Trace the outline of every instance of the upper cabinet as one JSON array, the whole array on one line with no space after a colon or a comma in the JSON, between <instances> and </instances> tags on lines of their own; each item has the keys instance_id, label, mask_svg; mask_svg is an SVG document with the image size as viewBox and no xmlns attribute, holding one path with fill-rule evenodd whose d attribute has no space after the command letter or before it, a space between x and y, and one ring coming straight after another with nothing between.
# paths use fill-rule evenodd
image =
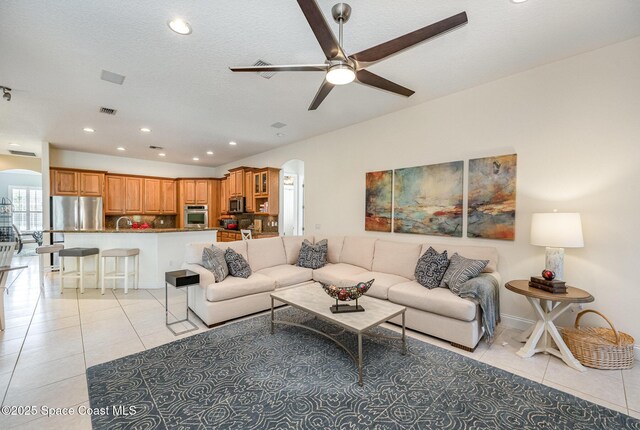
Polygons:
<instances>
[{"instance_id":1,"label":"upper cabinet","mask_svg":"<svg viewBox=\"0 0 640 430\"><path fill-rule=\"evenodd\" d=\"M184 204L193 204L204 205L208 204L209 196L209 181L206 179L183 179L182 182L183 182L184 198Z\"/></svg>"},{"instance_id":2,"label":"upper cabinet","mask_svg":"<svg viewBox=\"0 0 640 430\"><path fill-rule=\"evenodd\" d=\"M253 170L245 170L244 174L245 178L244 183L245 210L245 212L254 212L254 203L253 180Z\"/></svg>"},{"instance_id":3,"label":"upper cabinet","mask_svg":"<svg viewBox=\"0 0 640 430\"><path fill-rule=\"evenodd\" d=\"M143 208L143 194L144 178L140 177L113 175L106 175L106 201L104 205L105 210L105 214L140 214L144 213Z\"/></svg>"},{"instance_id":4,"label":"upper cabinet","mask_svg":"<svg viewBox=\"0 0 640 430\"><path fill-rule=\"evenodd\" d=\"M278 215L279 211L279 177L280 169L274 168L264 168L254 172L253 177L254 204L253 209L256 214L274 215Z\"/></svg>"},{"instance_id":5,"label":"upper cabinet","mask_svg":"<svg viewBox=\"0 0 640 430\"><path fill-rule=\"evenodd\" d=\"M125 211L125 178L122 176L106 175L105 181L106 183L106 196L104 204L104 209L106 214L123 214Z\"/></svg>"},{"instance_id":6,"label":"upper cabinet","mask_svg":"<svg viewBox=\"0 0 640 430\"><path fill-rule=\"evenodd\" d=\"M245 167L240 167L230 171L229 178L229 197L241 197L245 196L245 185L244 187L245 179Z\"/></svg>"},{"instance_id":7,"label":"upper cabinet","mask_svg":"<svg viewBox=\"0 0 640 430\"><path fill-rule=\"evenodd\" d=\"M150 178L144 178L144 199L143 206L145 214L162 214L162 182L160 179Z\"/></svg>"},{"instance_id":8,"label":"upper cabinet","mask_svg":"<svg viewBox=\"0 0 640 430\"><path fill-rule=\"evenodd\" d=\"M177 214L177 201L176 180L165 180L164 178L161 182L161 213L166 214Z\"/></svg>"},{"instance_id":9,"label":"upper cabinet","mask_svg":"<svg viewBox=\"0 0 640 430\"><path fill-rule=\"evenodd\" d=\"M102 172L76 170L67 169L50 169L51 191L51 196L80 196L99 197L103 195L103 191L105 174Z\"/></svg>"},{"instance_id":10,"label":"upper cabinet","mask_svg":"<svg viewBox=\"0 0 640 430\"><path fill-rule=\"evenodd\" d=\"M127 177L125 179L125 213L130 214L138 214L143 213L143 178L137 177Z\"/></svg>"}]
</instances>

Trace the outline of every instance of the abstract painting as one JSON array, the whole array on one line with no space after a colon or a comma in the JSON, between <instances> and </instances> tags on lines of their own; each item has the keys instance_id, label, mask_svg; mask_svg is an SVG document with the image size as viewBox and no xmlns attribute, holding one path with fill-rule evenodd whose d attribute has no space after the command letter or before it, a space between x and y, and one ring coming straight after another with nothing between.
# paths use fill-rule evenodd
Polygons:
<instances>
[{"instance_id":1,"label":"abstract painting","mask_svg":"<svg viewBox=\"0 0 640 430\"><path fill-rule=\"evenodd\" d=\"M439 164L399 169L395 170L394 188L395 194L394 225L394 231L401 233L413 233L431 235L462 237L463 183L464 162L460 161Z\"/></svg>"},{"instance_id":2,"label":"abstract painting","mask_svg":"<svg viewBox=\"0 0 640 430\"><path fill-rule=\"evenodd\" d=\"M506 155L469 160L468 218L467 225L467 236L475 238L514 240L515 236L516 181L517 154Z\"/></svg>"},{"instance_id":3,"label":"abstract painting","mask_svg":"<svg viewBox=\"0 0 640 430\"><path fill-rule=\"evenodd\" d=\"M372 231L391 232L392 198L392 169L386 171L370 172L366 173L366 196L365 219L365 231Z\"/></svg>"}]
</instances>

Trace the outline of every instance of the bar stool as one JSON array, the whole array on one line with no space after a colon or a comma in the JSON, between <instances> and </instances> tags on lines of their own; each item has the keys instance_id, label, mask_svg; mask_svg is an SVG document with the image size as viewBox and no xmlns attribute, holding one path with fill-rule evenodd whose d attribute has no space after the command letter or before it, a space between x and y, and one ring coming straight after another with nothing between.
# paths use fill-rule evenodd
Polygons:
<instances>
[{"instance_id":1,"label":"bar stool","mask_svg":"<svg viewBox=\"0 0 640 430\"><path fill-rule=\"evenodd\" d=\"M63 285L65 277L79 280L80 292L84 294L84 275L91 275L95 276L96 286L98 282L98 264L99 248L78 248L70 248L59 250L60 264L60 269L59 273L60 277L60 292L63 293ZM92 272L84 272L84 258L93 255L95 263L95 270ZM65 259L70 257L76 258L76 270L72 271L65 271Z\"/></svg>"},{"instance_id":2,"label":"bar stool","mask_svg":"<svg viewBox=\"0 0 640 430\"><path fill-rule=\"evenodd\" d=\"M137 248L116 248L102 251L102 266L101 289L101 293L104 294L105 290L105 279L110 279L114 280L113 285L113 289L116 289L118 279L124 279L124 291L126 295L128 292L128 279L130 276L134 276L134 288L138 290L139 272L139 254L140 250ZM114 271L107 274L106 270L107 258L115 258L115 267ZM118 270L118 258L124 258L124 271L120 273ZM129 272L129 258L134 256L134 266L133 271Z\"/></svg>"},{"instance_id":3,"label":"bar stool","mask_svg":"<svg viewBox=\"0 0 640 430\"><path fill-rule=\"evenodd\" d=\"M43 291L45 283L44 282L45 270L51 272L59 269L59 266L52 265L45 268L45 257L49 255L57 253L61 250L64 249L64 245L60 244L54 244L50 245L46 245L40 246L36 248L36 252L39 256L39 273L40 287Z\"/></svg>"}]
</instances>

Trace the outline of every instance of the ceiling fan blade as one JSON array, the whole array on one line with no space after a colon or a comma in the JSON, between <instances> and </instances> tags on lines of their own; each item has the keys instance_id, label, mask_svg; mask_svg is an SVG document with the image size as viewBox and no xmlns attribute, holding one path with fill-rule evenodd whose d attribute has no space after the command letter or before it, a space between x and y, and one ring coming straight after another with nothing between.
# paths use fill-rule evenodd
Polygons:
<instances>
[{"instance_id":1,"label":"ceiling fan blade","mask_svg":"<svg viewBox=\"0 0 640 430\"><path fill-rule=\"evenodd\" d=\"M363 63L370 63L379 61L429 39L456 28L469 22L465 11L458 14L399 37L378 45L355 54L349 57Z\"/></svg>"},{"instance_id":2,"label":"ceiling fan blade","mask_svg":"<svg viewBox=\"0 0 640 430\"><path fill-rule=\"evenodd\" d=\"M414 94L415 92L409 89L395 83L363 69L356 72L356 78L359 83L377 88L391 92L408 97Z\"/></svg>"},{"instance_id":3,"label":"ceiling fan blade","mask_svg":"<svg viewBox=\"0 0 640 430\"><path fill-rule=\"evenodd\" d=\"M310 106L309 106L308 110L316 110L323 101L334 87L334 85L323 79L323 82L315 96Z\"/></svg>"},{"instance_id":4,"label":"ceiling fan blade","mask_svg":"<svg viewBox=\"0 0 640 430\"><path fill-rule=\"evenodd\" d=\"M316 1L314 0L297 0L299 5L323 51L327 59L330 60L338 58L346 59L346 57L333 33L327 23Z\"/></svg>"},{"instance_id":5,"label":"ceiling fan blade","mask_svg":"<svg viewBox=\"0 0 640 430\"><path fill-rule=\"evenodd\" d=\"M255 66L244 66L230 67L230 70L234 72L276 72L299 71L327 71L329 65L325 64L309 64L305 65L277 65Z\"/></svg>"}]
</instances>

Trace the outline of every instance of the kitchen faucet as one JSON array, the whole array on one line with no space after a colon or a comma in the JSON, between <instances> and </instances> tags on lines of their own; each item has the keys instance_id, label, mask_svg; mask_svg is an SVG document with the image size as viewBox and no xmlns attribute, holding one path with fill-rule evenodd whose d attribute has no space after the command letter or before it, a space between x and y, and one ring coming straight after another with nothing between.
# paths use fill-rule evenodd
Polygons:
<instances>
[{"instance_id":1,"label":"kitchen faucet","mask_svg":"<svg viewBox=\"0 0 640 430\"><path fill-rule=\"evenodd\" d=\"M127 225L130 226L132 225L132 221L129 217L123 216L122 216L118 218L116 222L116 228L117 232L119 229L119 225L121 220L124 219L127 221Z\"/></svg>"}]
</instances>

